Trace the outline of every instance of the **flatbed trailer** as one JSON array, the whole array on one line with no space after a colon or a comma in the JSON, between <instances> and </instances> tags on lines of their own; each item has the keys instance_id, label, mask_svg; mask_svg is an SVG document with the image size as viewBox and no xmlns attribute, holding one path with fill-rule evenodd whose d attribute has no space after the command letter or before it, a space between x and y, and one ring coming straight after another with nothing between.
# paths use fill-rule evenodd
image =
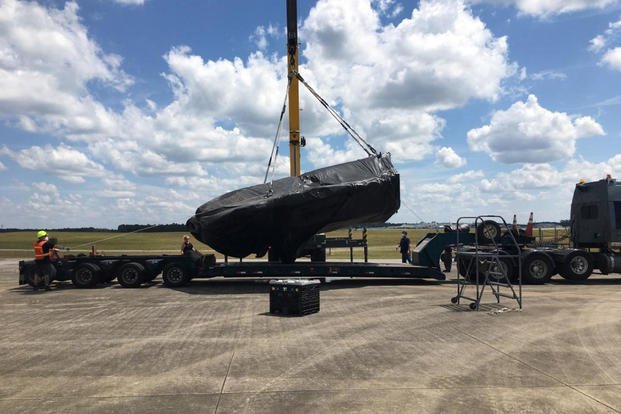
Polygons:
<instances>
[{"instance_id":1,"label":"flatbed trailer","mask_svg":"<svg viewBox=\"0 0 621 414\"><path fill-rule=\"evenodd\" d=\"M346 262L310 262L304 261L288 264L258 261L216 263L214 255L192 255L82 256L63 258L54 263L58 273L53 280L64 281L71 280L76 287L85 288L93 287L101 283L110 283L116 278L120 285L130 288L138 287L153 280L161 274L164 284L169 287L180 287L186 285L193 279L202 279L218 277L286 278L367 277L409 278L428 278L445 281L445 275L437 268L396 263ZM21 260L19 264L19 284L33 284L37 267L34 260Z\"/></svg>"}]
</instances>

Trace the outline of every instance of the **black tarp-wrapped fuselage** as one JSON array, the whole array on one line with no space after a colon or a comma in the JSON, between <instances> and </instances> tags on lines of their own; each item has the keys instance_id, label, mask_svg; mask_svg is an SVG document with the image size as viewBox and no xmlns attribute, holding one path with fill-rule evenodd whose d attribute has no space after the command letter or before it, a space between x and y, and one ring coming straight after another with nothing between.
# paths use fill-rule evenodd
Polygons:
<instances>
[{"instance_id":1,"label":"black tarp-wrapped fuselage","mask_svg":"<svg viewBox=\"0 0 621 414\"><path fill-rule=\"evenodd\" d=\"M303 244L315 234L360 224L383 223L397 211L400 205L399 175L395 171L388 153L324 168L305 173L298 177L289 177L263 184L232 191L205 203L196 210L196 214L188 220L187 225L194 237L221 253L233 257L245 257L252 254L262 256L271 248L271 256L285 262L292 262Z\"/></svg>"}]
</instances>

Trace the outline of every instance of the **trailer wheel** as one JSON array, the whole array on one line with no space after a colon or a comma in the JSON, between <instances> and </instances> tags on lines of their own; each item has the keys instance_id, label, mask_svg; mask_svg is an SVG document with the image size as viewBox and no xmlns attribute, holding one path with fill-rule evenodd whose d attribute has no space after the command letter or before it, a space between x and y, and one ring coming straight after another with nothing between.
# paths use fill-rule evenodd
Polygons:
<instances>
[{"instance_id":1,"label":"trailer wheel","mask_svg":"<svg viewBox=\"0 0 621 414\"><path fill-rule=\"evenodd\" d=\"M190 280L190 278L182 265L175 263L168 263L164 268L162 272L162 278L165 285L173 288L185 286Z\"/></svg>"},{"instance_id":2,"label":"trailer wheel","mask_svg":"<svg viewBox=\"0 0 621 414\"><path fill-rule=\"evenodd\" d=\"M523 264L523 281L529 284L545 284L551 279L553 271L553 265L550 259L542 253L533 253L525 257Z\"/></svg>"},{"instance_id":3,"label":"trailer wheel","mask_svg":"<svg viewBox=\"0 0 621 414\"><path fill-rule=\"evenodd\" d=\"M101 269L97 264L87 262L79 265L76 269L72 277L72 282L76 287L81 288L91 288L95 286L99 281Z\"/></svg>"},{"instance_id":4,"label":"trailer wheel","mask_svg":"<svg viewBox=\"0 0 621 414\"><path fill-rule=\"evenodd\" d=\"M574 282L586 281L591 275L593 268L593 264L589 254L582 251L576 250L568 254L563 262L560 266L559 273L564 279Z\"/></svg>"},{"instance_id":5,"label":"trailer wheel","mask_svg":"<svg viewBox=\"0 0 621 414\"><path fill-rule=\"evenodd\" d=\"M35 287L35 275L36 271L37 271L35 266L27 267L24 271L25 280L30 287ZM41 279L40 277L40 283L38 284L41 284Z\"/></svg>"},{"instance_id":6,"label":"trailer wheel","mask_svg":"<svg viewBox=\"0 0 621 414\"><path fill-rule=\"evenodd\" d=\"M119 270L117 277L118 282L124 287L131 288L135 288L140 286L143 281L145 270L144 266L141 263L133 262L123 264Z\"/></svg>"},{"instance_id":7,"label":"trailer wheel","mask_svg":"<svg viewBox=\"0 0 621 414\"><path fill-rule=\"evenodd\" d=\"M500 257L498 262L493 261L490 265L489 270L489 278L497 282L505 280L512 280L514 277L514 266L512 262L509 258L504 258Z\"/></svg>"},{"instance_id":8,"label":"trailer wheel","mask_svg":"<svg viewBox=\"0 0 621 414\"><path fill-rule=\"evenodd\" d=\"M501 230L499 224L492 220L485 220L477 226L477 238L479 243L483 244L487 244L496 243L500 241L501 234Z\"/></svg>"}]
</instances>

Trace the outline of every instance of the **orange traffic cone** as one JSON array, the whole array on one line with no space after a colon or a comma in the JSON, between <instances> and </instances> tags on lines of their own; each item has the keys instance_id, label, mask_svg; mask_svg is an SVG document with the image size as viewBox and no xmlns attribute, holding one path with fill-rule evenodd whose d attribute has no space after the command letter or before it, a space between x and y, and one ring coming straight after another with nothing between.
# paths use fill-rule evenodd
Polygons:
<instances>
[{"instance_id":1,"label":"orange traffic cone","mask_svg":"<svg viewBox=\"0 0 621 414\"><path fill-rule=\"evenodd\" d=\"M530 214L529 218L525 232L527 236L532 237L533 235L533 229L534 225L533 224L533 212L530 212Z\"/></svg>"}]
</instances>

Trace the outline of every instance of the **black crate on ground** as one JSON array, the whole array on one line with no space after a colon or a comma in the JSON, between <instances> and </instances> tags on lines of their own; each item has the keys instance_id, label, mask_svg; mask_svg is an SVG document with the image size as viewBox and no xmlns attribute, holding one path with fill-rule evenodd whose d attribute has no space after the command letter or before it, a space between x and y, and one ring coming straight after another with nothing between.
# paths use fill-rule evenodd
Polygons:
<instances>
[{"instance_id":1,"label":"black crate on ground","mask_svg":"<svg viewBox=\"0 0 621 414\"><path fill-rule=\"evenodd\" d=\"M305 315L318 312L320 308L320 282L316 280L272 280L270 283L270 313L274 314L291 315Z\"/></svg>"}]
</instances>

